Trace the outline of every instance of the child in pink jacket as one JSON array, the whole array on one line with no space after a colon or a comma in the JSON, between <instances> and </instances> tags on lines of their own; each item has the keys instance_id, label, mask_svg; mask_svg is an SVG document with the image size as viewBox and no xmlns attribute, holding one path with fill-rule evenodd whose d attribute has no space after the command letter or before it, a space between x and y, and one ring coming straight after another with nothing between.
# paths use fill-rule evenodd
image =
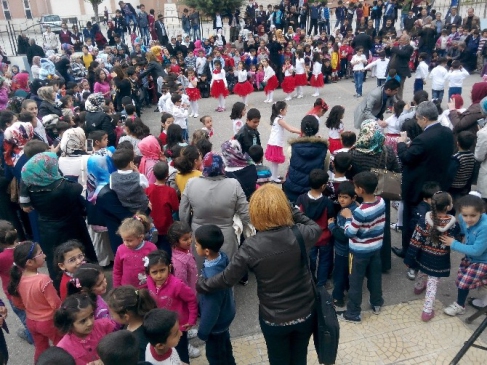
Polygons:
<instances>
[{"instance_id":1,"label":"child in pink jacket","mask_svg":"<svg viewBox=\"0 0 487 365\"><path fill-rule=\"evenodd\" d=\"M192 233L190 226L186 223L181 221L176 221L169 228L167 236L172 248L172 263L174 270L174 276L178 278L186 284L191 289L195 292L196 288L196 284L198 276L197 267L194 257L191 251Z\"/></svg>"}]
</instances>

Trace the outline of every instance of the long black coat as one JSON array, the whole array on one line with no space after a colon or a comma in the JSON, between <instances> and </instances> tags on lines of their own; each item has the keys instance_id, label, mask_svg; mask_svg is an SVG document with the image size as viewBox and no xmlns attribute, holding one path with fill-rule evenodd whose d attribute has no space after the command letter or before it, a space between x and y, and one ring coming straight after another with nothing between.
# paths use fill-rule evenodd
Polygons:
<instances>
[{"instance_id":1,"label":"long black coat","mask_svg":"<svg viewBox=\"0 0 487 365\"><path fill-rule=\"evenodd\" d=\"M351 46L355 49L358 47L363 47L364 51L363 54L366 56L367 60L369 56L369 52L373 46L372 38L368 35L362 32L355 36L352 42Z\"/></svg>"},{"instance_id":2,"label":"long black coat","mask_svg":"<svg viewBox=\"0 0 487 365\"><path fill-rule=\"evenodd\" d=\"M409 67L409 61L414 51L413 47L409 45L405 45L405 46L401 48L397 47L392 47L389 51L391 59L389 65L389 69L396 69L398 75L403 79L407 77L411 77L411 71Z\"/></svg>"}]
</instances>

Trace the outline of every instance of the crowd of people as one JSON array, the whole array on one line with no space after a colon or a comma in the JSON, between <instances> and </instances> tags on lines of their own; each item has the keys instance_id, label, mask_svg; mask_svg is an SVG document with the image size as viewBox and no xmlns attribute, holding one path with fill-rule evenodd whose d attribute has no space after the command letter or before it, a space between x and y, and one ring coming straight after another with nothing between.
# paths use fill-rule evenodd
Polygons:
<instances>
[{"instance_id":1,"label":"crowd of people","mask_svg":"<svg viewBox=\"0 0 487 365\"><path fill-rule=\"evenodd\" d=\"M473 85L470 107L463 108L463 79L486 64L487 29L479 35L478 20L471 9L462 21L453 6L445 18L420 1L357 2L331 9L325 4L285 1L266 10L250 0L243 21L238 10L231 14L215 14L214 36L200 40L198 11L183 10L183 33L169 40L162 16L122 1L105 36L96 22L81 31L63 24L59 36L47 28L41 48L32 39L26 49L31 73L3 60L0 94L1 163L0 190L0 279L11 308L24 325L16 335L35 346L34 363L91 364L187 364L201 353L189 340L196 337L206 342L206 357L210 364L235 364L229 332L236 310L232 286L247 285L250 270L257 280L260 322L270 364L305 364L309 340L317 321L311 280L330 290L341 320L361 323L363 281L367 277L371 311L378 316L385 301L381 276L391 270L391 252L404 259L406 276L415 281L414 294L426 293L421 319L427 322L435 316L434 305L439 278L451 276L450 250L465 254L457 274L458 298L443 311L450 316L464 314L469 291L487 284L487 172L487 78ZM378 86L363 98L353 114L356 133L345 128L345 106L328 106L323 96L324 84L353 77L356 98L362 97L362 84L369 69ZM200 116L198 100L214 97L218 113L226 110L225 98L232 92L242 98L231 106L232 138L216 148L211 144L215 126L211 115ZM247 109L249 95L262 89L272 107L270 137L265 145L258 131L262 113L256 108ZM302 98L308 84L317 98L297 129L287 118L289 99ZM402 175L401 201L390 201L379 189L375 168ZM142 119L155 106L161 122L161 133L155 137ZM404 81L416 69L413 102L403 100ZM297 228L309 254L311 275L301 258ZM6 364L9 356L3 333L0 329L0 364ZM391 246L391 230L402 231L402 247ZM0 301L0 324L6 329L7 306ZM319 137L320 119L326 116L327 139ZM188 119L200 117L201 127L189 132ZM469 302L476 307L487 307L487 295ZM228 44L222 32L225 17L231 30ZM275 102L274 91L280 86L287 97ZM290 159L285 152L287 132L297 135L289 140ZM398 222L391 222L391 206L398 209ZM288 163L286 176L279 176L279 166ZM447 109L441 106L448 81ZM113 269L109 293L106 272ZM338 23L329 24L333 11ZM48 276L39 271L45 264Z\"/></svg>"}]
</instances>

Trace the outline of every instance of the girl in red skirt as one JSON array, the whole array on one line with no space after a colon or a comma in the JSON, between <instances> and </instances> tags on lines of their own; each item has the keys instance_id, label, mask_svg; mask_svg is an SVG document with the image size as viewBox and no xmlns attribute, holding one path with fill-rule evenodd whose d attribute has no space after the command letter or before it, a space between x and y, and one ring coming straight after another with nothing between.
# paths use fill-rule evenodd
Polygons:
<instances>
[{"instance_id":1,"label":"girl in red skirt","mask_svg":"<svg viewBox=\"0 0 487 365\"><path fill-rule=\"evenodd\" d=\"M262 62L261 62L264 68L264 78L263 82L266 84L264 88L265 94L267 95L267 99L263 102L268 103L273 103L273 98L274 90L277 89L278 85L279 85L275 72L269 64L267 59L263 59Z\"/></svg>"},{"instance_id":2,"label":"girl in red skirt","mask_svg":"<svg viewBox=\"0 0 487 365\"><path fill-rule=\"evenodd\" d=\"M339 105L335 105L331 110L325 124L328 129L329 127L329 139L328 137L330 155L336 150L343 148L341 141L340 136L344 129L344 125L342 121L344 115L345 109Z\"/></svg>"},{"instance_id":3,"label":"girl in red skirt","mask_svg":"<svg viewBox=\"0 0 487 365\"><path fill-rule=\"evenodd\" d=\"M294 75L296 90L296 97L298 98L302 98L303 96L303 86L307 86L307 79L305 63L304 54L302 50L298 50L296 53L295 76Z\"/></svg>"},{"instance_id":4,"label":"girl in red skirt","mask_svg":"<svg viewBox=\"0 0 487 365\"><path fill-rule=\"evenodd\" d=\"M199 90L197 87L198 79L195 75L194 69L188 68L187 72L187 76L189 81L189 83L186 89L186 93L189 99L191 109L192 113L188 116L196 118L198 117L198 112L199 108L197 100L201 99L201 95Z\"/></svg>"},{"instance_id":5,"label":"girl in red skirt","mask_svg":"<svg viewBox=\"0 0 487 365\"><path fill-rule=\"evenodd\" d=\"M311 86L315 88L315 93L311 95L316 97L319 96L319 89L323 87L324 85L324 81L322 71L322 65L321 61L322 57L320 53L316 52L314 52L313 57L313 61L312 76L310 82Z\"/></svg>"},{"instance_id":6,"label":"girl in red skirt","mask_svg":"<svg viewBox=\"0 0 487 365\"><path fill-rule=\"evenodd\" d=\"M294 70L293 64L292 66L289 56L285 58L285 63L283 66L282 70L284 74L284 79L281 85L283 91L288 95L284 100L288 101L292 99L291 94L294 92L295 88L295 83L293 74Z\"/></svg>"},{"instance_id":7,"label":"girl in red skirt","mask_svg":"<svg viewBox=\"0 0 487 365\"><path fill-rule=\"evenodd\" d=\"M248 77L247 72L244 66L243 62L239 62L238 65L237 75L238 81L234 88L234 93L242 97L242 102L247 106L248 95L253 92L253 88L252 84L248 81Z\"/></svg>"},{"instance_id":8,"label":"girl in red skirt","mask_svg":"<svg viewBox=\"0 0 487 365\"><path fill-rule=\"evenodd\" d=\"M227 82L225 72L221 67L221 62L218 60L214 60L214 69L212 73L212 78L210 86L210 92L211 96L218 99L218 106L214 111L221 112L225 111L225 99L229 94L227 87Z\"/></svg>"},{"instance_id":9,"label":"girl in red skirt","mask_svg":"<svg viewBox=\"0 0 487 365\"><path fill-rule=\"evenodd\" d=\"M283 101L277 101L272 107L272 112L270 120L271 122L271 131L265 153L265 157L271 164L270 169L272 174L271 181L276 183L280 183L284 182L278 177L278 165L284 163L285 157L283 152L284 140L284 130L287 130L292 133L301 134L300 130L287 124L283 118L287 112L287 104Z\"/></svg>"}]
</instances>

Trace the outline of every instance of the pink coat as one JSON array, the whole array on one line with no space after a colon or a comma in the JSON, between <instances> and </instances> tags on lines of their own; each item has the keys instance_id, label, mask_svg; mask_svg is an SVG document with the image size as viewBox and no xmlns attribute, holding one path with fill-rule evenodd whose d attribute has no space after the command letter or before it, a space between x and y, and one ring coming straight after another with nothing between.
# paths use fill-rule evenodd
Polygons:
<instances>
[{"instance_id":1,"label":"pink coat","mask_svg":"<svg viewBox=\"0 0 487 365\"><path fill-rule=\"evenodd\" d=\"M151 252L157 250L157 248L152 242L144 241L144 245L140 248L136 250L130 249L123 244L118 247L115 257L113 271L113 287L117 287L123 285L132 285L137 288L146 288L146 274L143 259Z\"/></svg>"},{"instance_id":2,"label":"pink coat","mask_svg":"<svg viewBox=\"0 0 487 365\"><path fill-rule=\"evenodd\" d=\"M181 280L187 285L195 292L196 284L198 277L198 273L196 263L193 254L189 250L187 251L176 248L172 249L172 264L174 268L174 275Z\"/></svg>"},{"instance_id":3,"label":"pink coat","mask_svg":"<svg viewBox=\"0 0 487 365\"><path fill-rule=\"evenodd\" d=\"M155 283L149 275L147 278L147 288L156 301L158 308L162 308L178 312L179 318L180 330L186 330L182 327L187 324L193 326L196 324L198 311L197 299L195 293L182 281L170 273L164 285L157 289Z\"/></svg>"},{"instance_id":4,"label":"pink coat","mask_svg":"<svg viewBox=\"0 0 487 365\"><path fill-rule=\"evenodd\" d=\"M5 110L8 104L9 97L8 96L8 89L4 87L1 87L0 90L0 110Z\"/></svg>"}]
</instances>

